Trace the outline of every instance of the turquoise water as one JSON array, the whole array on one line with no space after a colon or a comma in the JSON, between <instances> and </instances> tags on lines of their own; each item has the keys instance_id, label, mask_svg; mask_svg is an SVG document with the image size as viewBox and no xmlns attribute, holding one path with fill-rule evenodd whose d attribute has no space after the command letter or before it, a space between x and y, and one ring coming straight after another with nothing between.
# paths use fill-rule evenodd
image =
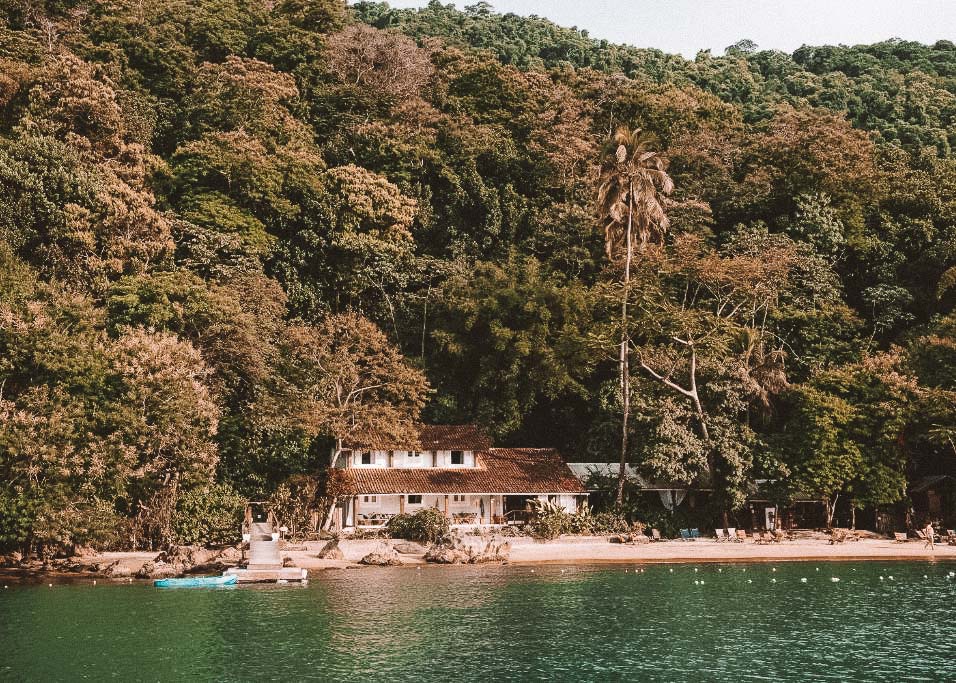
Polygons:
<instances>
[{"instance_id":1,"label":"turquoise water","mask_svg":"<svg viewBox=\"0 0 956 683\"><path fill-rule=\"evenodd\" d=\"M75 680L374 680L405 681L467 679L500 680L788 680L843 681L956 680L956 579L948 576L954 564L876 562L704 565L652 565L636 566L442 567L345 570L317 574L308 587L286 586L164 590L141 584L11 585L0 593L0 679L36 681Z\"/></svg>"}]
</instances>

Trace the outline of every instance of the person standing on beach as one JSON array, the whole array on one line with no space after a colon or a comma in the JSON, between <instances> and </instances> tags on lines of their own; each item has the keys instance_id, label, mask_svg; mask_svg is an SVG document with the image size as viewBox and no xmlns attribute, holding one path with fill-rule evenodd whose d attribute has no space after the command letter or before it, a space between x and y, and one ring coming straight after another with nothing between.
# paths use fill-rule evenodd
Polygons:
<instances>
[{"instance_id":1,"label":"person standing on beach","mask_svg":"<svg viewBox=\"0 0 956 683\"><path fill-rule=\"evenodd\" d=\"M928 521L926 526L924 530L924 534L926 538L926 543L934 552L934 540L935 534L934 529L931 522Z\"/></svg>"}]
</instances>

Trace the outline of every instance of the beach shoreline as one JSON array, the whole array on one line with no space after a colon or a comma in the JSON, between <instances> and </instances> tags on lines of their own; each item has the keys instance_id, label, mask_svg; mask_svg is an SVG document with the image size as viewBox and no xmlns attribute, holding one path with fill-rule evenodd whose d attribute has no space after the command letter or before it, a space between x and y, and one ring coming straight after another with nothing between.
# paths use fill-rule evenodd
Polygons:
<instances>
[{"instance_id":1,"label":"beach shoreline","mask_svg":"<svg viewBox=\"0 0 956 683\"><path fill-rule=\"evenodd\" d=\"M520 537L508 539L511 549L509 560L503 564L518 566L553 565L601 565L680 564L882 561L956 561L956 546L937 544L932 552L923 542L914 540L900 543L887 539L868 539L832 545L821 539L793 540L770 545L713 541L704 539L693 541L669 540L655 543L629 544L610 543L606 537L567 537L548 541ZM90 580L118 583L142 581L134 576L142 564L154 560L156 552L109 552L74 560L85 569L77 571L31 567L0 567L0 580L9 583L31 583L43 580L66 582ZM402 543L395 539L361 540L344 539L339 543L345 559L337 560L320 559L316 556L326 542L314 541L289 546L281 552L298 567L314 572L333 570L366 568L358 562L368 553ZM117 563L130 569L131 576L116 578L104 577L89 568ZM401 554L402 566L426 566L423 554Z\"/></svg>"}]
</instances>

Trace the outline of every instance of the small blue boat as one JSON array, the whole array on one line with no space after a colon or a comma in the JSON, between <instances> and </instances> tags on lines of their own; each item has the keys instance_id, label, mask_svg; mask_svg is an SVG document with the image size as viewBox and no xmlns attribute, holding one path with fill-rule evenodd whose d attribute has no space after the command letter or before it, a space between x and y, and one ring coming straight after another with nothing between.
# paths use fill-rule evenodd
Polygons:
<instances>
[{"instance_id":1,"label":"small blue boat","mask_svg":"<svg viewBox=\"0 0 956 683\"><path fill-rule=\"evenodd\" d=\"M238 581L238 576L233 575L227 576L194 577L180 578L167 578L154 580L154 586L159 587L204 587L227 586L235 585Z\"/></svg>"}]
</instances>

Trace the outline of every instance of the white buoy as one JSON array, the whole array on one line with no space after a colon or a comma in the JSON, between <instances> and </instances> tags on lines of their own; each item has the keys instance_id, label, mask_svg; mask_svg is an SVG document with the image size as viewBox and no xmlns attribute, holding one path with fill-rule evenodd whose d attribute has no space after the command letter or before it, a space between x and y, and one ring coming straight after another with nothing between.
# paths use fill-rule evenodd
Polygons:
<instances>
[{"instance_id":1,"label":"white buoy","mask_svg":"<svg viewBox=\"0 0 956 683\"><path fill-rule=\"evenodd\" d=\"M694 584L697 585L699 585L700 582L698 580L694 580Z\"/></svg>"},{"instance_id":2,"label":"white buoy","mask_svg":"<svg viewBox=\"0 0 956 683\"><path fill-rule=\"evenodd\" d=\"M695 567L694 570L695 574L696 573L698 572L698 568Z\"/></svg>"},{"instance_id":3,"label":"white buoy","mask_svg":"<svg viewBox=\"0 0 956 683\"><path fill-rule=\"evenodd\" d=\"M881 574L881 576L879 576L879 580L882 581L884 580L884 578Z\"/></svg>"},{"instance_id":4,"label":"white buoy","mask_svg":"<svg viewBox=\"0 0 956 683\"><path fill-rule=\"evenodd\" d=\"M96 582L95 578L92 582L93 585L95 586L97 582Z\"/></svg>"},{"instance_id":5,"label":"white buoy","mask_svg":"<svg viewBox=\"0 0 956 683\"><path fill-rule=\"evenodd\" d=\"M807 583L807 578L802 578L800 579L801 583Z\"/></svg>"},{"instance_id":6,"label":"white buoy","mask_svg":"<svg viewBox=\"0 0 956 683\"><path fill-rule=\"evenodd\" d=\"M722 569L720 568L718 568L718 572L721 573L722 571Z\"/></svg>"},{"instance_id":7,"label":"white buoy","mask_svg":"<svg viewBox=\"0 0 956 683\"><path fill-rule=\"evenodd\" d=\"M836 577L831 577L831 582L839 582L840 580L840 578Z\"/></svg>"},{"instance_id":8,"label":"white buoy","mask_svg":"<svg viewBox=\"0 0 956 683\"><path fill-rule=\"evenodd\" d=\"M776 583L777 582L775 578L772 578L771 581L772 583Z\"/></svg>"},{"instance_id":9,"label":"white buoy","mask_svg":"<svg viewBox=\"0 0 956 683\"><path fill-rule=\"evenodd\" d=\"M51 588L54 586L52 585L54 584L50 583L47 585Z\"/></svg>"},{"instance_id":10,"label":"white buoy","mask_svg":"<svg viewBox=\"0 0 956 683\"><path fill-rule=\"evenodd\" d=\"M700 584L703 585L704 585L705 581L704 580L700 580Z\"/></svg>"},{"instance_id":11,"label":"white buoy","mask_svg":"<svg viewBox=\"0 0 956 683\"><path fill-rule=\"evenodd\" d=\"M818 567L814 569L816 570L815 571L819 572L819 567Z\"/></svg>"},{"instance_id":12,"label":"white buoy","mask_svg":"<svg viewBox=\"0 0 956 683\"><path fill-rule=\"evenodd\" d=\"M890 580L894 580L894 577L891 575L889 575L888 578Z\"/></svg>"},{"instance_id":13,"label":"white buoy","mask_svg":"<svg viewBox=\"0 0 956 683\"><path fill-rule=\"evenodd\" d=\"M670 568L669 571L671 573L673 573L673 568Z\"/></svg>"},{"instance_id":14,"label":"white buoy","mask_svg":"<svg viewBox=\"0 0 956 683\"><path fill-rule=\"evenodd\" d=\"M923 578L926 579L928 579L928 576L924 574Z\"/></svg>"},{"instance_id":15,"label":"white buoy","mask_svg":"<svg viewBox=\"0 0 956 683\"><path fill-rule=\"evenodd\" d=\"M775 568L776 567L772 568L772 572L776 572L778 570Z\"/></svg>"},{"instance_id":16,"label":"white buoy","mask_svg":"<svg viewBox=\"0 0 956 683\"><path fill-rule=\"evenodd\" d=\"M752 582L751 578L750 580L749 578L747 581L748 584L751 584Z\"/></svg>"}]
</instances>

